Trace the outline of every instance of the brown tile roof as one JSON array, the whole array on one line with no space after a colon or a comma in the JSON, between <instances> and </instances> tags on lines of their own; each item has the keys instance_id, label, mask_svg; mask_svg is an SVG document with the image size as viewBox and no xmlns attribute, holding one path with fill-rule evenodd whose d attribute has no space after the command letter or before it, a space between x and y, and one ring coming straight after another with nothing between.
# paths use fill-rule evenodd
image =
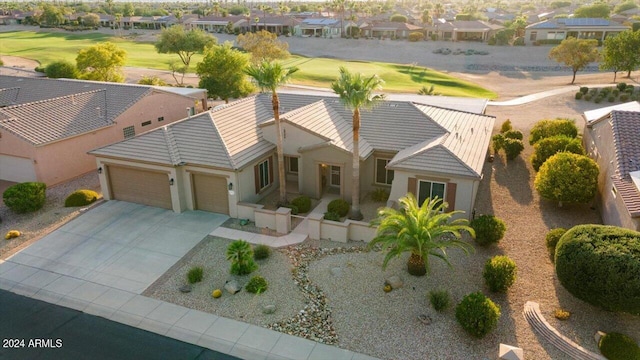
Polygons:
<instances>
[{"instance_id":1,"label":"brown tile roof","mask_svg":"<svg viewBox=\"0 0 640 360\"><path fill-rule=\"evenodd\" d=\"M610 123L612 128L614 143L614 147L616 158L616 175L622 178L628 177L630 172L636 171L640 170L640 112L620 111L612 111Z\"/></svg>"}]
</instances>

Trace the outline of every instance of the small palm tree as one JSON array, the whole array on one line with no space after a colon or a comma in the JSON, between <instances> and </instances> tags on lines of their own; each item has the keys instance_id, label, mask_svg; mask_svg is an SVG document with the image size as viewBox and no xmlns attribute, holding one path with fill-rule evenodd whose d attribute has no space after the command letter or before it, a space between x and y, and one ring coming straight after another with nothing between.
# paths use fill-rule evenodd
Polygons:
<instances>
[{"instance_id":1,"label":"small palm tree","mask_svg":"<svg viewBox=\"0 0 640 360\"><path fill-rule=\"evenodd\" d=\"M226 259L231 262L231 266L230 273L237 275L244 275L249 274L257 269L257 265L254 261L253 255L253 251L249 243L243 240L236 240L228 245L226 255Z\"/></svg>"},{"instance_id":2,"label":"small palm tree","mask_svg":"<svg viewBox=\"0 0 640 360\"><path fill-rule=\"evenodd\" d=\"M379 210L377 219L372 221L372 225L378 225L376 236L368 246L381 244L383 249L387 251L383 264L383 271L387 266L389 261L407 251L411 252L407 265L408 271L411 275L422 276L429 272L429 256L431 255L441 259L451 266L446 253L446 247L459 247L467 254L474 249L467 243L460 240L462 231L468 232L471 236L475 237L475 232L468 224L468 220L464 219L451 220L452 216L463 211L442 212L448 205L439 198L427 199L420 207L416 198L413 194L409 194L399 200L401 209L385 208Z\"/></svg>"},{"instance_id":3,"label":"small palm tree","mask_svg":"<svg viewBox=\"0 0 640 360\"><path fill-rule=\"evenodd\" d=\"M373 92L380 89L384 81L376 75L366 78L362 77L361 73L352 74L344 67L340 67L340 77L330 85L332 89L339 96L342 103L353 111L352 123L353 129L353 166L352 197L352 205L349 217L350 219L359 220L363 218L359 205L360 191L360 167L359 144L360 116L360 108L371 108L384 99L384 94L374 95Z\"/></svg>"},{"instance_id":4,"label":"small palm tree","mask_svg":"<svg viewBox=\"0 0 640 360\"><path fill-rule=\"evenodd\" d=\"M249 66L245 71L246 74L253 78L257 85L263 90L271 91L272 95L272 105L274 116L275 127L277 135L277 148L279 187L279 193L280 203L284 204L287 202L286 195L286 188L283 145L283 139L279 114L279 100L277 92L278 87L282 86L288 82L293 74L298 71L297 67L284 68L280 63L263 60L261 63Z\"/></svg>"}]
</instances>

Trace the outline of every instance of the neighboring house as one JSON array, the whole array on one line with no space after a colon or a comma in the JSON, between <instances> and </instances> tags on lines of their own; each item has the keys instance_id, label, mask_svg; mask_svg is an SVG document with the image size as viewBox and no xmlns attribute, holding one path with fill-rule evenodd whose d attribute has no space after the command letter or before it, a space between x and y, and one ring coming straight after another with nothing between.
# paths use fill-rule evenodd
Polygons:
<instances>
[{"instance_id":1,"label":"neighboring house","mask_svg":"<svg viewBox=\"0 0 640 360\"><path fill-rule=\"evenodd\" d=\"M251 15L251 20L245 25L248 26L247 31L254 32L265 30L277 34L293 34L295 28L302 20L288 16L265 16L257 12Z\"/></svg>"},{"instance_id":2,"label":"neighboring house","mask_svg":"<svg viewBox=\"0 0 640 360\"><path fill-rule=\"evenodd\" d=\"M270 94L259 94L215 109L89 152L96 156L104 198L131 201L180 211L197 209L228 214L233 217L254 217L245 212L248 203L254 203L278 188L276 137ZM363 111L360 144L361 166L361 190L363 194L378 188L386 188L391 193L387 204L391 205L408 192L414 192L421 201L430 196L445 198L451 209L466 211L466 217L471 217L494 122L494 117L405 101L386 101L370 111ZM287 187L295 192L319 199L328 194L350 200L352 171L352 113L342 105L337 97L280 93L280 103ZM484 109L484 100L472 107Z\"/></svg>"},{"instance_id":3,"label":"neighboring house","mask_svg":"<svg viewBox=\"0 0 640 360\"><path fill-rule=\"evenodd\" d=\"M85 153L99 146L103 146L183 118L188 110L194 114L207 107L205 102L198 106L197 101L206 101L206 92L201 89L182 89L74 80L0 76L0 179L15 182L38 181L53 185L95 170L95 159Z\"/></svg>"},{"instance_id":4,"label":"neighboring house","mask_svg":"<svg viewBox=\"0 0 640 360\"><path fill-rule=\"evenodd\" d=\"M627 103L585 112L584 116L586 123L583 139L588 154L599 164L600 174L598 181L598 194L597 203L605 224L625 227L636 231L640 230L640 103L635 101Z\"/></svg>"},{"instance_id":5,"label":"neighboring house","mask_svg":"<svg viewBox=\"0 0 640 360\"><path fill-rule=\"evenodd\" d=\"M300 24L296 25L294 31L294 35L304 37L315 37L338 38L341 36L341 30L340 19L324 18L310 18L302 20ZM355 25L354 23L345 20L345 29L348 24Z\"/></svg>"},{"instance_id":6,"label":"neighboring house","mask_svg":"<svg viewBox=\"0 0 640 360\"><path fill-rule=\"evenodd\" d=\"M419 26L406 23L386 21L384 22L373 22L361 27L361 33L366 37L385 39L392 38L407 38L411 32L423 32L423 28Z\"/></svg>"},{"instance_id":7,"label":"neighboring house","mask_svg":"<svg viewBox=\"0 0 640 360\"><path fill-rule=\"evenodd\" d=\"M567 38L572 37L580 39L595 39L601 41L608 37L619 33L629 29L629 27L607 19L593 18L560 18L540 22L527 26L525 30L525 45L529 45L542 43L546 41L550 41L557 43Z\"/></svg>"},{"instance_id":8,"label":"neighboring house","mask_svg":"<svg viewBox=\"0 0 640 360\"><path fill-rule=\"evenodd\" d=\"M478 41L485 42L498 31L504 28L502 25L492 24L483 21L475 20L471 21L456 21L441 23L437 23L435 26L435 32L438 40L467 41Z\"/></svg>"},{"instance_id":9,"label":"neighboring house","mask_svg":"<svg viewBox=\"0 0 640 360\"><path fill-rule=\"evenodd\" d=\"M229 16L225 17L219 16L208 16L198 19L192 19L187 22L189 27L201 29L208 32L212 32L219 33L224 31L227 27L230 22L233 29L242 29L248 27L248 18L245 16Z\"/></svg>"}]
</instances>

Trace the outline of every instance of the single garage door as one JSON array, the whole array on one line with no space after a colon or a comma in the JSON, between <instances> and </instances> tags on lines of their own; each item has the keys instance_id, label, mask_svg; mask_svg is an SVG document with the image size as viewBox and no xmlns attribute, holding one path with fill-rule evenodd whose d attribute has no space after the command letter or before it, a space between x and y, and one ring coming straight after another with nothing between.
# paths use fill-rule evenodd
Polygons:
<instances>
[{"instance_id":1,"label":"single garage door","mask_svg":"<svg viewBox=\"0 0 640 360\"><path fill-rule=\"evenodd\" d=\"M19 183L22 182L37 181L34 165L30 159L17 157L6 155L0 155L0 179Z\"/></svg>"},{"instance_id":2,"label":"single garage door","mask_svg":"<svg viewBox=\"0 0 640 360\"><path fill-rule=\"evenodd\" d=\"M218 213L229 214L229 208L227 186L226 178L218 176L192 173L195 209Z\"/></svg>"},{"instance_id":3,"label":"single garage door","mask_svg":"<svg viewBox=\"0 0 640 360\"><path fill-rule=\"evenodd\" d=\"M168 209L172 209L171 195L168 174L164 173L132 168L112 166L108 166L109 181L111 188L111 195L113 199L136 203Z\"/></svg>"}]
</instances>

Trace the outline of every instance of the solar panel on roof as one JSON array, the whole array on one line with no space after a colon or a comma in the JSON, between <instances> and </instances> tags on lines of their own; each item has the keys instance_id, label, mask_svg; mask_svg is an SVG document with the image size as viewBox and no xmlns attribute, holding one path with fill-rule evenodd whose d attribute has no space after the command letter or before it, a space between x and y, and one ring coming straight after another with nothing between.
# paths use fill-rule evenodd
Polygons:
<instances>
[{"instance_id":1,"label":"solar panel on roof","mask_svg":"<svg viewBox=\"0 0 640 360\"><path fill-rule=\"evenodd\" d=\"M569 19L565 19L565 24L568 26L607 26L610 24L609 20L600 18L567 18Z\"/></svg>"}]
</instances>

